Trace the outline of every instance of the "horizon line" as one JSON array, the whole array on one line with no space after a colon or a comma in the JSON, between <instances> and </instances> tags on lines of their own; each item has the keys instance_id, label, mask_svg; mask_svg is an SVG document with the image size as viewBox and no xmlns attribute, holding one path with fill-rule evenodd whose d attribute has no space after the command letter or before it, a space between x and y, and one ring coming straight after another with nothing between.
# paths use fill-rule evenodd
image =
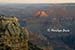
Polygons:
<instances>
[{"instance_id":1,"label":"horizon line","mask_svg":"<svg viewBox=\"0 0 75 50\"><path fill-rule=\"evenodd\" d=\"M75 3L0 3L1 4L75 4Z\"/></svg>"}]
</instances>

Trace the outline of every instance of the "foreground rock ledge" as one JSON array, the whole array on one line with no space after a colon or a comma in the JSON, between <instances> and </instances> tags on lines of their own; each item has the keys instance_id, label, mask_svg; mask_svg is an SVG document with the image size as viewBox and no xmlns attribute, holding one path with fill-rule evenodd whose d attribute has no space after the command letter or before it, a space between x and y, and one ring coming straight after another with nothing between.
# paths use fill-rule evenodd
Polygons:
<instances>
[{"instance_id":1,"label":"foreground rock ledge","mask_svg":"<svg viewBox=\"0 0 75 50\"><path fill-rule=\"evenodd\" d=\"M18 22L18 19L16 17L8 18L0 16L0 50L28 50L28 41L26 33L20 26Z\"/></svg>"},{"instance_id":2,"label":"foreground rock ledge","mask_svg":"<svg viewBox=\"0 0 75 50\"><path fill-rule=\"evenodd\" d=\"M0 16L0 50L42 50L42 49L38 47L35 45L34 45L28 41L28 32L26 28L25 29L19 26L21 25L18 23L18 18L14 17L6 18L8 17Z\"/></svg>"}]
</instances>

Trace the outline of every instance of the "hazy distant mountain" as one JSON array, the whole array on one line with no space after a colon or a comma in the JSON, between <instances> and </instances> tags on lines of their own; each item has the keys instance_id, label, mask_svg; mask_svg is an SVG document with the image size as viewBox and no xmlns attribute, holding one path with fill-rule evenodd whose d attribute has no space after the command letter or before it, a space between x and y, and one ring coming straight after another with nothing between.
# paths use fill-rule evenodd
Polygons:
<instances>
[{"instance_id":1,"label":"hazy distant mountain","mask_svg":"<svg viewBox=\"0 0 75 50\"><path fill-rule=\"evenodd\" d=\"M58 13L62 14L63 12L65 14L64 11L66 10L68 12L69 15L75 15L73 13L74 12L74 9L75 7L74 6L69 6L72 5L72 4L69 4L69 5L68 4L62 4L60 5L60 4L51 4L51 5L50 4L32 4L30 5L30 4L6 4L6 5L0 5L0 11L1 13L0 14L3 14L3 15L10 15L13 16L14 14L15 16L19 16L19 17L22 16L22 17L30 17L30 16L33 16L35 12L39 10L44 10L44 11L48 11L49 15L52 13L54 15L55 13L57 13L58 10ZM66 7L65 5L67 5ZM6 12L8 12L7 14ZM73 5L75 5L73 4ZM9 14L9 13L11 13ZM61 11L62 11L62 12Z\"/></svg>"}]
</instances>

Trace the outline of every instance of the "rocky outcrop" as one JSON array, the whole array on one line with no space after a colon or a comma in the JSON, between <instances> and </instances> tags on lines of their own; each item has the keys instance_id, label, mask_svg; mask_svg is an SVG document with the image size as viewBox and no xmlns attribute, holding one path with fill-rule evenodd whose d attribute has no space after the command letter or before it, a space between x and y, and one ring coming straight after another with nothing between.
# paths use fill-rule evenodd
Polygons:
<instances>
[{"instance_id":1,"label":"rocky outcrop","mask_svg":"<svg viewBox=\"0 0 75 50\"><path fill-rule=\"evenodd\" d=\"M18 19L15 17L5 18L7 17L1 16L0 17L0 50L33 50L34 47L34 50L42 50L36 46L36 48L34 44L33 46L32 43L29 43L28 45L28 34L27 30L19 26L21 25L18 23Z\"/></svg>"},{"instance_id":2,"label":"rocky outcrop","mask_svg":"<svg viewBox=\"0 0 75 50\"><path fill-rule=\"evenodd\" d=\"M1 15L0 20L0 50L28 50L28 41L27 43L28 39L25 37L27 37L25 32L23 31L18 22L18 19L15 17L10 18L2 17Z\"/></svg>"}]
</instances>

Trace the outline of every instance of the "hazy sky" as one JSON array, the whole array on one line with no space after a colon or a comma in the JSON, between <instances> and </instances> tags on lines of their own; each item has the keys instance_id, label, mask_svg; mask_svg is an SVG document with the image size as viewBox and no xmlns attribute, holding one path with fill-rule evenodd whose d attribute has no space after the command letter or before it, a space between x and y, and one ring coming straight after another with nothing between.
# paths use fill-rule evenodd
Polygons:
<instances>
[{"instance_id":1,"label":"hazy sky","mask_svg":"<svg viewBox=\"0 0 75 50\"><path fill-rule=\"evenodd\" d=\"M0 3L75 3L75 0L0 0Z\"/></svg>"}]
</instances>

